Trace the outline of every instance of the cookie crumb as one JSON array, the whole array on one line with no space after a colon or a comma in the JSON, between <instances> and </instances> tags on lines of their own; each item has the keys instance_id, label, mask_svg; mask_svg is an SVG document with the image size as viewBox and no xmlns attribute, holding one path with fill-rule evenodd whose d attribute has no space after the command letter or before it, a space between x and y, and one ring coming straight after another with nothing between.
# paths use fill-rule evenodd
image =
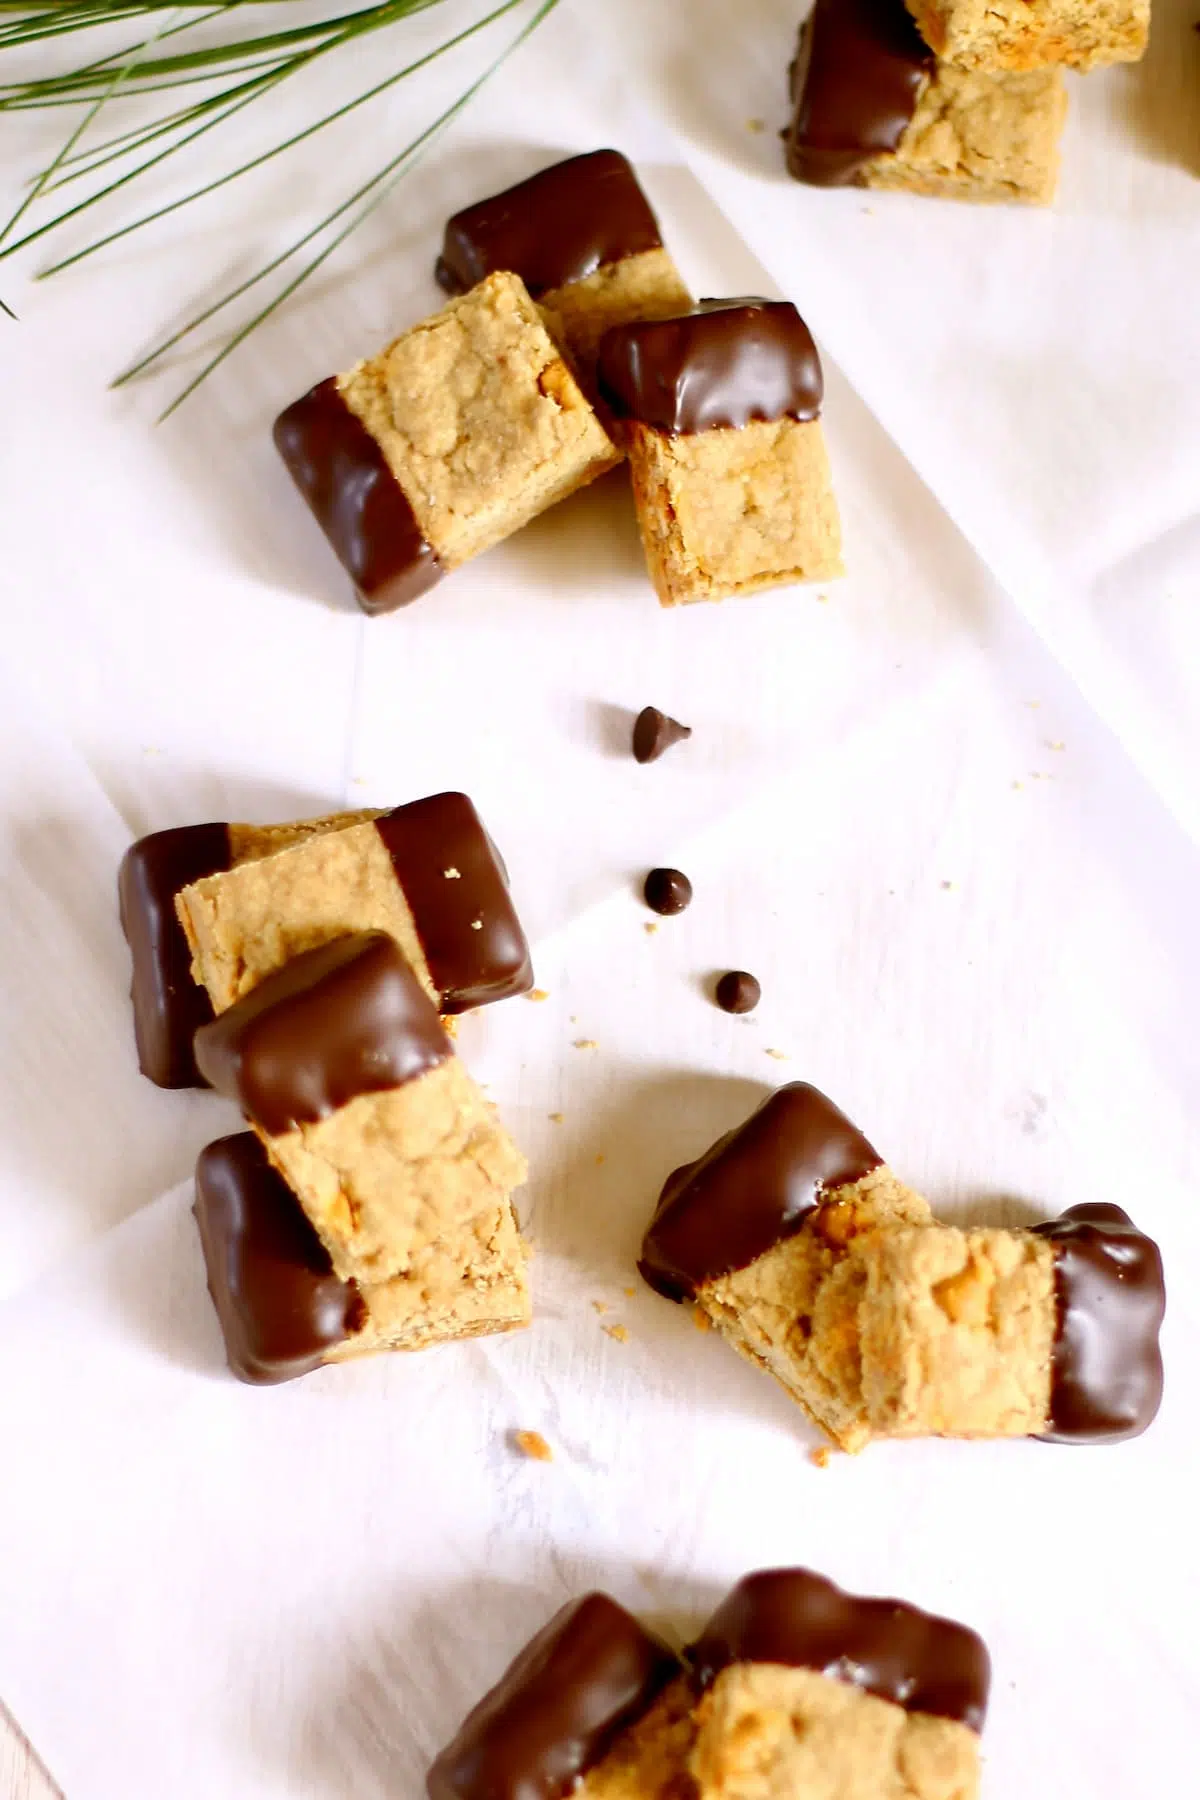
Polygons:
<instances>
[{"instance_id":1,"label":"cookie crumb","mask_svg":"<svg viewBox=\"0 0 1200 1800\"><path fill-rule=\"evenodd\" d=\"M765 121L760 118L749 118L746 123L746 129L750 132L756 134L761 134L765 129Z\"/></svg>"},{"instance_id":2,"label":"cookie crumb","mask_svg":"<svg viewBox=\"0 0 1200 1800\"><path fill-rule=\"evenodd\" d=\"M777 1048L771 1048L769 1047L764 1050L766 1055L776 1060L789 1060L789 1054Z\"/></svg>"},{"instance_id":3,"label":"cookie crumb","mask_svg":"<svg viewBox=\"0 0 1200 1800\"><path fill-rule=\"evenodd\" d=\"M481 916L480 918L470 922L470 928L474 931L482 931L483 927L483 920Z\"/></svg>"},{"instance_id":4,"label":"cookie crumb","mask_svg":"<svg viewBox=\"0 0 1200 1800\"><path fill-rule=\"evenodd\" d=\"M954 887L954 883L950 880L944 878L939 884L942 891L953 891Z\"/></svg>"},{"instance_id":5,"label":"cookie crumb","mask_svg":"<svg viewBox=\"0 0 1200 1800\"><path fill-rule=\"evenodd\" d=\"M573 1047L580 1050L594 1050L599 1047L597 1040L589 1038L582 1038L574 1041Z\"/></svg>"},{"instance_id":6,"label":"cookie crumb","mask_svg":"<svg viewBox=\"0 0 1200 1800\"><path fill-rule=\"evenodd\" d=\"M1015 778L1011 783L1012 789L1017 791L1022 790L1024 785L1022 781Z\"/></svg>"},{"instance_id":7,"label":"cookie crumb","mask_svg":"<svg viewBox=\"0 0 1200 1800\"><path fill-rule=\"evenodd\" d=\"M627 1297L633 1298L637 1291L635 1287L631 1286L622 1288L623 1294Z\"/></svg>"},{"instance_id":8,"label":"cookie crumb","mask_svg":"<svg viewBox=\"0 0 1200 1800\"><path fill-rule=\"evenodd\" d=\"M554 1459L552 1449L544 1437L536 1431L520 1430L512 1432L512 1441L515 1447L524 1457L541 1462L550 1462Z\"/></svg>"},{"instance_id":9,"label":"cookie crumb","mask_svg":"<svg viewBox=\"0 0 1200 1800\"><path fill-rule=\"evenodd\" d=\"M828 604L829 602L829 594L821 593L816 596L817 603Z\"/></svg>"},{"instance_id":10,"label":"cookie crumb","mask_svg":"<svg viewBox=\"0 0 1200 1800\"><path fill-rule=\"evenodd\" d=\"M628 1342L629 1334L625 1326L621 1324L613 1324L602 1327L605 1333L616 1341L622 1343Z\"/></svg>"},{"instance_id":11,"label":"cookie crumb","mask_svg":"<svg viewBox=\"0 0 1200 1800\"><path fill-rule=\"evenodd\" d=\"M444 879L451 880L461 879L460 871L454 867L448 867L443 872Z\"/></svg>"},{"instance_id":12,"label":"cookie crumb","mask_svg":"<svg viewBox=\"0 0 1200 1800\"><path fill-rule=\"evenodd\" d=\"M648 921L644 923L643 928L647 935L653 935L657 933L659 929L657 922L653 921Z\"/></svg>"},{"instance_id":13,"label":"cookie crumb","mask_svg":"<svg viewBox=\"0 0 1200 1800\"><path fill-rule=\"evenodd\" d=\"M829 1446L818 1446L809 1451L809 1460L814 1466L820 1469L827 1469L832 1459L833 1452Z\"/></svg>"},{"instance_id":14,"label":"cookie crumb","mask_svg":"<svg viewBox=\"0 0 1200 1800\"><path fill-rule=\"evenodd\" d=\"M563 1123L565 1115L561 1112L552 1112L547 1115L549 1120L557 1124Z\"/></svg>"},{"instance_id":15,"label":"cookie crumb","mask_svg":"<svg viewBox=\"0 0 1200 1800\"><path fill-rule=\"evenodd\" d=\"M1051 751L1060 752L1065 751L1066 745L1064 740L1047 740L1047 746Z\"/></svg>"},{"instance_id":16,"label":"cookie crumb","mask_svg":"<svg viewBox=\"0 0 1200 1800\"><path fill-rule=\"evenodd\" d=\"M533 988L526 993L525 998L529 1001L538 1003L545 1002L549 997L548 991L538 988Z\"/></svg>"},{"instance_id":17,"label":"cookie crumb","mask_svg":"<svg viewBox=\"0 0 1200 1800\"><path fill-rule=\"evenodd\" d=\"M605 1163L606 1158L604 1153L596 1153L594 1160L596 1166L601 1166Z\"/></svg>"},{"instance_id":18,"label":"cookie crumb","mask_svg":"<svg viewBox=\"0 0 1200 1800\"><path fill-rule=\"evenodd\" d=\"M712 1322L708 1315L698 1306L694 1306L692 1310L692 1321L696 1329L706 1333L712 1329Z\"/></svg>"},{"instance_id":19,"label":"cookie crumb","mask_svg":"<svg viewBox=\"0 0 1200 1800\"><path fill-rule=\"evenodd\" d=\"M609 1311L609 1306L606 1301L594 1299L591 1303L593 1308L597 1314L602 1315Z\"/></svg>"}]
</instances>

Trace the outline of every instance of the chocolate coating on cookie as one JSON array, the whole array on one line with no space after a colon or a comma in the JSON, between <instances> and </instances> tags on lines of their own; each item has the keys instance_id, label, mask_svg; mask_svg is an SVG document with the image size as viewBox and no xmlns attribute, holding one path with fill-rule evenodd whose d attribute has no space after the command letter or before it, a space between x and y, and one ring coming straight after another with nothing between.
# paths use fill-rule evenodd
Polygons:
<instances>
[{"instance_id":1,"label":"chocolate coating on cookie","mask_svg":"<svg viewBox=\"0 0 1200 1800\"><path fill-rule=\"evenodd\" d=\"M983 1728L990 1684L990 1659L983 1641L968 1627L892 1599L867 1599L849 1595L826 1579L802 1568L756 1572L737 1584L688 1652L698 1689L709 1687L723 1669L735 1663L769 1663L810 1669L897 1704L907 1710L958 1721L978 1733Z\"/></svg>"},{"instance_id":2,"label":"chocolate coating on cookie","mask_svg":"<svg viewBox=\"0 0 1200 1800\"><path fill-rule=\"evenodd\" d=\"M360 1095L393 1089L424 1074L453 1054L435 1008L393 939L384 932L361 932L342 937L292 959L195 1035L197 1064L216 1090L239 1102L248 1117L270 1136L325 1118Z\"/></svg>"},{"instance_id":3,"label":"chocolate coating on cookie","mask_svg":"<svg viewBox=\"0 0 1200 1800\"><path fill-rule=\"evenodd\" d=\"M561 1610L518 1656L500 1681L469 1714L455 1737L433 1764L426 1779L429 1800L558 1800L574 1791L583 1775L601 1761L617 1737L647 1711L659 1694L680 1671L679 1658L605 1594L593 1593Z\"/></svg>"},{"instance_id":4,"label":"chocolate coating on cookie","mask_svg":"<svg viewBox=\"0 0 1200 1800\"><path fill-rule=\"evenodd\" d=\"M117 880L121 924L131 952L132 972L131 994L139 1067L150 1080L167 1089L206 1085L194 1062L193 1040L196 1030L214 1017L208 994L192 978L190 948L174 907L175 896L188 884L231 867L229 829L225 823L207 823L156 832L137 841L123 856Z\"/></svg>"},{"instance_id":5,"label":"chocolate coating on cookie","mask_svg":"<svg viewBox=\"0 0 1200 1800\"><path fill-rule=\"evenodd\" d=\"M601 392L614 414L670 435L691 434L717 428L740 428L754 420L813 420L819 415L823 394L822 370L813 339L793 304L750 298L704 302L676 319L641 322L613 327L601 340L597 373Z\"/></svg>"},{"instance_id":6,"label":"chocolate coating on cookie","mask_svg":"<svg viewBox=\"0 0 1200 1800\"><path fill-rule=\"evenodd\" d=\"M273 428L274 442L297 486L355 585L361 609L371 615L389 612L412 602L428 591L445 574L433 548L424 537L410 503L388 465L382 449L342 398L335 378L329 378L281 413Z\"/></svg>"},{"instance_id":7,"label":"chocolate coating on cookie","mask_svg":"<svg viewBox=\"0 0 1200 1800\"><path fill-rule=\"evenodd\" d=\"M703 1284L751 1264L778 1243L795 1234L831 1190L853 1182L880 1166L883 1159L831 1101L809 1084L796 1083L776 1090L742 1126L722 1137L700 1160L676 1170L667 1180L643 1243L638 1268L651 1287L674 1301L692 1297Z\"/></svg>"},{"instance_id":8,"label":"chocolate coating on cookie","mask_svg":"<svg viewBox=\"0 0 1200 1800\"><path fill-rule=\"evenodd\" d=\"M627 159L615 150L605 149L559 162L521 183L462 210L448 221L436 272L438 283L450 294L464 293L492 272L503 270L518 274L534 297L595 273L601 267L662 246L658 223Z\"/></svg>"},{"instance_id":9,"label":"chocolate coating on cookie","mask_svg":"<svg viewBox=\"0 0 1200 1800\"><path fill-rule=\"evenodd\" d=\"M270 1163L265 1150L254 1133L246 1132L220 1139L203 1150L196 1165L194 1210L204 1253L209 1289L221 1325L231 1372L250 1384L270 1384L292 1379L319 1367L328 1351L360 1329L364 1310L356 1285L337 1278L328 1255L287 1184Z\"/></svg>"},{"instance_id":10,"label":"chocolate coating on cookie","mask_svg":"<svg viewBox=\"0 0 1200 1800\"><path fill-rule=\"evenodd\" d=\"M818 186L846 185L880 155L894 152L913 116L921 86L934 67L935 57L925 44L903 0L818 0L802 30L799 50L791 74L794 117L786 136L788 171L799 180Z\"/></svg>"},{"instance_id":11,"label":"chocolate coating on cookie","mask_svg":"<svg viewBox=\"0 0 1200 1800\"><path fill-rule=\"evenodd\" d=\"M661 916L674 916L686 909L693 897L692 883L685 873L676 869L661 867L652 870L647 874L643 886L643 894L646 905L653 911Z\"/></svg>"},{"instance_id":12,"label":"chocolate coating on cookie","mask_svg":"<svg viewBox=\"0 0 1200 1800\"><path fill-rule=\"evenodd\" d=\"M637 716L633 729L632 748L635 760L643 764L658 760L672 745L690 738L692 729L652 706L647 706Z\"/></svg>"},{"instance_id":13,"label":"chocolate coating on cookie","mask_svg":"<svg viewBox=\"0 0 1200 1800\"><path fill-rule=\"evenodd\" d=\"M1050 1417L1043 1439L1055 1442L1110 1442L1141 1435L1158 1413L1164 1385L1158 1334L1165 1312L1165 1286L1160 1252L1152 1240L1140 1233L1120 1207L1087 1203L1070 1209L1060 1217L1034 1229L1054 1245L1057 1327L1053 1354Z\"/></svg>"},{"instance_id":14,"label":"chocolate coating on cookie","mask_svg":"<svg viewBox=\"0 0 1200 1800\"><path fill-rule=\"evenodd\" d=\"M451 1014L528 991L534 981L529 947L512 902L504 866L470 799L460 792L436 794L393 810L374 821L411 911L443 1012Z\"/></svg>"}]
</instances>

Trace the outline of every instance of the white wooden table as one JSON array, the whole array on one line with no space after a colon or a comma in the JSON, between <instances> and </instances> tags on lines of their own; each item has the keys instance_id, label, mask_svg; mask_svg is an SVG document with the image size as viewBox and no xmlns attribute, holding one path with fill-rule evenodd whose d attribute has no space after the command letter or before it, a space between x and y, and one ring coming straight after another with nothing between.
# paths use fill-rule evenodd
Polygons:
<instances>
[{"instance_id":1,"label":"white wooden table","mask_svg":"<svg viewBox=\"0 0 1200 1800\"><path fill-rule=\"evenodd\" d=\"M60 1800L59 1791L45 1774L28 1744L10 1716L0 1702L0 1800Z\"/></svg>"}]
</instances>

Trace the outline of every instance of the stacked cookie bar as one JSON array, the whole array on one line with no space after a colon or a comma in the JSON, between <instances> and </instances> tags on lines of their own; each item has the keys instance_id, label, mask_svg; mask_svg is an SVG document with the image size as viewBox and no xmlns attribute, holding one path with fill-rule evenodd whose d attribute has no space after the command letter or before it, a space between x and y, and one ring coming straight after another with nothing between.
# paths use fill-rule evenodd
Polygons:
<instances>
[{"instance_id":1,"label":"stacked cookie bar","mask_svg":"<svg viewBox=\"0 0 1200 1800\"><path fill-rule=\"evenodd\" d=\"M636 508L651 579L663 606L720 598L788 582L829 579L842 573L839 523L820 422L822 375L816 348L794 306L754 299L692 303L632 168L617 151L603 150L565 160L452 216L434 272L451 303L372 358L318 385L276 420L275 444L370 613L387 612L421 596L439 579L629 455Z\"/></svg>"},{"instance_id":2,"label":"stacked cookie bar","mask_svg":"<svg viewBox=\"0 0 1200 1800\"><path fill-rule=\"evenodd\" d=\"M898 1601L857 1598L807 1569L791 1568L754 1573L739 1582L681 1657L608 1596L597 1592L567 1606L533 1639L433 1763L426 1782L430 1800L555 1800L572 1793L596 1800L810 1800L853 1794L880 1800L973 1800L979 1789L981 1734L990 1687L990 1660L982 1640L967 1627Z\"/></svg>"},{"instance_id":3,"label":"stacked cookie bar","mask_svg":"<svg viewBox=\"0 0 1200 1800\"><path fill-rule=\"evenodd\" d=\"M510 1198L527 1173L523 1159L455 1053L440 1016L526 991L533 981L528 951L498 855L466 795L442 794L378 815L353 813L272 830L211 824L153 835L132 847L121 870L122 915L134 955L134 1010L143 1069L165 1086L203 1080L239 1103L253 1130L209 1145L196 1168L196 1211L212 1292L234 1372L251 1381L281 1381L326 1362L380 1348L408 1349L525 1324L530 1316L525 1257Z\"/></svg>"},{"instance_id":4,"label":"stacked cookie bar","mask_svg":"<svg viewBox=\"0 0 1200 1800\"><path fill-rule=\"evenodd\" d=\"M1140 58L1147 44L1150 0L1005 0L985 7L984 0L817 0L803 28L791 76L792 118L786 135L788 169L797 179L816 185L855 184L965 200L1051 202L1058 176L1058 146L1067 103L1061 68L1083 69Z\"/></svg>"},{"instance_id":5,"label":"stacked cookie bar","mask_svg":"<svg viewBox=\"0 0 1200 1800\"><path fill-rule=\"evenodd\" d=\"M902 1183L858 1130L823 1094L803 1083L774 1092L746 1123L669 1177L643 1243L640 1272L660 1294L691 1303L742 1355L771 1374L842 1449L856 1452L877 1436L1037 1437L1055 1442L1111 1442L1141 1434L1157 1414L1163 1386L1158 1338L1165 1302L1160 1253L1119 1208L1105 1204L1076 1205L1059 1219L1023 1230L961 1229L937 1223L924 1199Z\"/></svg>"}]
</instances>

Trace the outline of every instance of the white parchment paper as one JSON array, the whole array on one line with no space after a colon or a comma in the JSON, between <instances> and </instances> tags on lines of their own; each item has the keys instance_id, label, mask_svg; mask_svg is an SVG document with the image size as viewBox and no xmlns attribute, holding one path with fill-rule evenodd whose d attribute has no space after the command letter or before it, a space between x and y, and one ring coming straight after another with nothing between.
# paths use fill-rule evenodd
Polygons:
<instances>
[{"instance_id":1,"label":"white parchment paper","mask_svg":"<svg viewBox=\"0 0 1200 1800\"><path fill-rule=\"evenodd\" d=\"M419 1796L427 1758L529 1633L568 1595L600 1583L680 1636L745 1568L801 1560L864 1592L894 1592L980 1627L996 1658L988 1800L1117 1800L1179 1786L1198 1696L1194 1640L1196 1462L1188 1384L1197 1367L1196 866L1178 803L1191 777L1181 754L1169 794L1144 740L1066 657L1024 572L1063 573L1063 617L1122 619L1120 686L1182 750L1190 621L1155 598L1185 588L1191 533L1177 469L1136 515L1109 468L1113 440L1076 422L1047 440L1056 345L1017 331L1041 472L1021 465L1000 342L978 342L968 250L1053 334L1065 330L1051 292L1026 294L1015 217L806 194L685 139L692 175L641 109L630 58L594 10L567 3L435 155L318 282L156 434L151 397L106 398L99 378L193 301L200 268L231 253L219 207L38 296L16 338L0 336L9 429L0 433L10 606L0 679L4 854L0 1375L0 1691L70 1800ZM459 1048L530 1155L536 1323L515 1337L329 1371L276 1391L245 1390L226 1375L182 1178L198 1145L237 1123L223 1101L154 1091L135 1072L112 876L132 834L200 817L278 817L455 786L469 788L507 856L547 1001L491 1008L464 1021ZM652 601L619 478L573 500L407 613L363 621L272 456L268 425L281 404L436 304L429 272L445 213L560 152L609 141L634 154L697 293L794 289L826 350L827 428L852 571L846 582L667 616ZM811 1435L782 1394L637 1282L635 1249L664 1176L792 1077L822 1084L947 1218L1026 1222L1087 1198L1120 1202L1162 1242L1168 1269L1167 1402L1139 1443L1090 1453L1030 1445L898 1445L814 1468ZM694 116L744 109L769 8L753 0L731 35L725 9L691 7ZM651 701L692 723L693 740L648 769L627 756L632 713ZM651 862L686 868L697 892L690 911L648 933L636 885ZM293 229L304 195L278 173L236 254ZM712 973L734 965L761 976L760 1011L731 1021L707 997ZM79 451L69 530L51 469L65 440ZM1070 236L1071 187L1059 223L1018 216L1028 244ZM554 1463L518 1459L511 1431L542 1430ZM914 247L938 259L919 332ZM1081 337L1090 379L1116 383L1113 357ZM1137 616L1116 559L1128 549L1148 611ZM901 312L872 307L882 257ZM1061 516L1038 492L1062 475ZM1114 226L1112 267L1136 256Z\"/></svg>"}]
</instances>

